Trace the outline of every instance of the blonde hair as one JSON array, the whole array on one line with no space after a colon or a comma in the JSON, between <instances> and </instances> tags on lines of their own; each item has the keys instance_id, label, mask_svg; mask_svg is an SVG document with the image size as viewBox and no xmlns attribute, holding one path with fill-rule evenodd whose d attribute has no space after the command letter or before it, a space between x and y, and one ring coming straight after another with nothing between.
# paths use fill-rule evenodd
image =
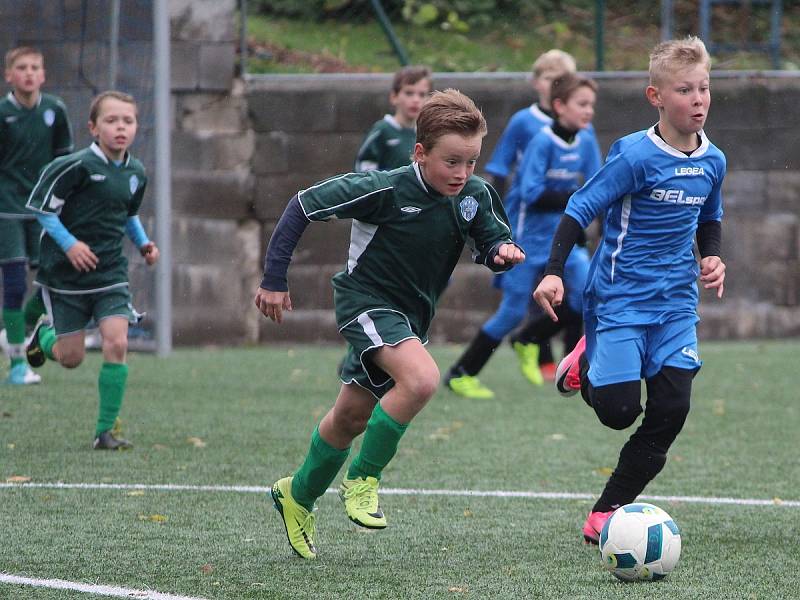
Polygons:
<instances>
[{"instance_id":1,"label":"blonde hair","mask_svg":"<svg viewBox=\"0 0 800 600\"><path fill-rule=\"evenodd\" d=\"M7 51L5 55L5 69L8 70L12 68L16 60L21 57L31 55L40 57L44 61L42 52L36 48L28 46L21 46Z\"/></svg>"},{"instance_id":2,"label":"blonde hair","mask_svg":"<svg viewBox=\"0 0 800 600\"><path fill-rule=\"evenodd\" d=\"M442 136L453 133L466 137L477 135L484 136L487 132L486 122L481 112L469 97L454 89L447 89L432 94L421 110L417 122L417 133L416 142L421 144L427 150L431 150Z\"/></svg>"},{"instance_id":3,"label":"blonde hair","mask_svg":"<svg viewBox=\"0 0 800 600\"><path fill-rule=\"evenodd\" d=\"M90 122L96 124L100 111L102 103L105 99L112 98L127 103L132 104L138 113L138 109L134 97L128 94L119 91L111 90L102 92L94 97L91 103L89 117Z\"/></svg>"},{"instance_id":4,"label":"blonde hair","mask_svg":"<svg viewBox=\"0 0 800 600\"><path fill-rule=\"evenodd\" d=\"M661 43L655 46L650 55L649 69L650 85L654 86L662 82L664 77L699 65L703 66L710 71L711 65L711 58L702 40L695 36L690 36L681 40L672 40Z\"/></svg>"},{"instance_id":5,"label":"blonde hair","mask_svg":"<svg viewBox=\"0 0 800 600\"><path fill-rule=\"evenodd\" d=\"M575 59L569 54L559 49L551 49L538 57L532 66L533 77L538 77L546 71L570 72L573 73L577 70Z\"/></svg>"}]
</instances>

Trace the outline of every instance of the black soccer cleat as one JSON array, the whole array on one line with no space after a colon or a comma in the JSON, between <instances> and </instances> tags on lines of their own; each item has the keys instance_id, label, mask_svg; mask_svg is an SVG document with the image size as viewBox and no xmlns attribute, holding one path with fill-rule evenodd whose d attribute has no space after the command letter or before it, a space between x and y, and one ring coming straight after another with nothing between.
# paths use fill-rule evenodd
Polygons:
<instances>
[{"instance_id":1,"label":"black soccer cleat","mask_svg":"<svg viewBox=\"0 0 800 600\"><path fill-rule=\"evenodd\" d=\"M127 440L122 438L115 438L110 429L99 434L95 439L93 443L93 449L98 450L127 450L133 448L133 444Z\"/></svg>"},{"instance_id":2,"label":"black soccer cleat","mask_svg":"<svg viewBox=\"0 0 800 600\"><path fill-rule=\"evenodd\" d=\"M26 347L26 359L29 365L34 368L40 368L46 361L46 357L43 349L39 341L39 333L43 327L48 326L48 322L40 317Z\"/></svg>"}]
</instances>

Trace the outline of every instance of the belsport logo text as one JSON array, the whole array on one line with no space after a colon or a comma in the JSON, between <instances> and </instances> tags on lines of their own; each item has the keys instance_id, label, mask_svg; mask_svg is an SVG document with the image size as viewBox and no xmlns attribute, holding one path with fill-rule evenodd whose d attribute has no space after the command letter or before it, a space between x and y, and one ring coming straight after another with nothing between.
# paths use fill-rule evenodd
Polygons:
<instances>
[{"instance_id":1,"label":"belsport logo text","mask_svg":"<svg viewBox=\"0 0 800 600\"><path fill-rule=\"evenodd\" d=\"M702 206L705 202L708 196L691 196L685 195L684 190L672 189L668 190L658 189L653 189L650 195L650 199L676 204L689 205L698 205Z\"/></svg>"}]
</instances>

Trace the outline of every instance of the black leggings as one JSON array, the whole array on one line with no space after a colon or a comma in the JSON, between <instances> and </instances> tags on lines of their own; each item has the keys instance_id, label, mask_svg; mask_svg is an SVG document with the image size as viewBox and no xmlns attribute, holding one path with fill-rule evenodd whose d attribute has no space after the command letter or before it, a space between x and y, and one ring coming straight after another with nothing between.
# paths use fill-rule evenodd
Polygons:
<instances>
[{"instance_id":1,"label":"black leggings","mask_svg":"<svg viewBox=\"0 0 800 600\"><path fill-rule=\"evenodd\" d=\"M697 371L665 366L655 375L645 380L647 391L647 399L642 422L620 451L619 460L600 497L592 510L605 512L634 501L644 488L664 467L668 450L681 430L689 412L692 381ZM641 382L637 380L595 387L587 380L588 364L584 359L581 365L582 396L593 409L603 424L614 429L621 430L631 426L642 412L641 401Z\"/></svg>"}]
</instances>

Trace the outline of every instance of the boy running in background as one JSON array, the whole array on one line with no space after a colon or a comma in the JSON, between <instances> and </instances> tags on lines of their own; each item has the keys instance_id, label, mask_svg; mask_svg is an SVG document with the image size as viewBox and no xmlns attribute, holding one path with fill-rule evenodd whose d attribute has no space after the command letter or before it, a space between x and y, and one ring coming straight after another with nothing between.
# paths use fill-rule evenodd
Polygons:
<instances>
[{"instance_id":1,"label":"boy running in background","mask_svg":"<svg viewBox=\"0 0 800 600\"><path fill-rule=\"evenodd\" d=\"M416 140L416 121L422 107L431 92L431 70L424 66L406 66L395 73L389 98L390 103L395 109L394 115L387 114L373 125L358 151L354 170L358 172L376 170L390 170L410 164Z\"/></svg>"},{"instance_id":2,"label":"boy running in background","mask_svg":"<svg viewBox=\"0 0 800 600\"><path fill-rule=\"evenodd\" d=\"M604 235L593 259L584 298L585 338L558 364L556 386L564 396L580 392L605 426L620 430L631 426L642 412L639 380L645 379L647 398L642 423L623 447L615 469L581 529L586 542L597 543L603 526L616 507L633 502L666 463L667 452L682 428L689 411L692 380L701 366L696 332L698 295L697 278L720 299L724 291L725 266L720 257L722 205L721 188L726 169L725 155L709 141L702 129L710 107L710 58L702 41L694 37L658 44L650 55L650 82L645 95L659 113L658 124L615 141L604 166L591 181L571 197L554 239L545 276L533 296L554 321L565 292L561 280L564 264L580 230L605 211ZM699 266L692 249L696 237L700 257Z\"/></svg>"},{"instance_id":3,"label":"boy running in background","mask_svg":"<svg viewBox=\"0 0 800 600\"><path fill-rule=\"evenodd\" d=\"M58 156L72 152L73 148L72 134L65 107L60 98L40 91L45 79L43 56L39 50L29 47L18 47L7 52L5 58L5 79L12 89L0 102L0 271L2 271L3 293L2 313L5 330L0 332L0 342L10 359L10 372L5 382L18 385L40 383L41 377L29 368L25 360L24 345L26 325L31 329L45 309L39 290L22 307L27 287L27 268L35 269L38 264L41 228L34 214L24 208L26 201L37 180L40 169Z\"/></svg>"},{"instance_id":4,"label":"boy running in background","mask_svg":"<svg viewBox=\"0 0 800 600\"><path fill-rule=\"evenodd\" d=\"M567 72L552 81L551 97L556 118L552 124L544 126L529 144L523 156L505 203L516 240L527 250L525 262L511 272L503 275L501 282L503 297L497 311L480 329L457 362L449 369L445 384L455 393L470 398L492 398L495 394L478 380L477 376L503 339L523 321L528 312L531 294L546 265L549 245L570 195L600 168L601 157L593 136L585 133L593 118L597 86L593 80ZM575 248L567 261L568 281L571 294L569 307L560 309L564 321L580 324L581 296L589 266L589 258L585 248ZM548 336L543 336L535 341L546 340ZM552 328L547 333L556 333Z\"/></svg>"},{"instance_id":5,"label":"boy running in background","mask_svg":"<svg viewBox=\"0 0 800 600\"><path fill-rule=\"evenodd\" d=\"M374 171L334 176L293 196L271 237L265 260L265 274L254 300L262 314L279 323L284 310L292 310L287 281L288 266L293 250L309 222L341 218L352 219L351 245L346 269L333 277L336 320L349 348L340 373L342 385L334 405L312 433L310 448L301 466L290 476L278 480L272 487L273 502L282 517L290 545L297 554L309 560L316 557L314 504L336 477L347 458L353 438L364 432L362 447L345 474L339 493L349 518L360 526L381 530L388 524L378 502L378 483L410 422L435 392L439 381L438 367L424 347L437 302L466 244L471 244L475 261L499 273L524 260L522 250L511 241L511 230L497 193L483 180L473 174L486 130L485 119L470 99L455 90L433 93L419 115L413 164L391 171Z\"/></svg>"},{"instance_id":6,"label":"boy running in background","mask_svg":"<svg viewBox=\"0 0 800 600\"><path fill-rule=\"evenodd\" d=\"M570 54L558 49L551 49L538 57L532 65L532 85L537 94L537 101L529 106L514 113L503 132L485 169L491 176L489 181L505 199L509 181L517 168L529 143L542 128L552 124L554 115L550 95L552 82L559 75L576 72L576 62ZM530 341L530 336L524 329L510 339L519 361L521 370L526 378L535 385L542 385L545 379L553 380L555 371L555 365L549 340L542 340L540 344ZM569 328L565 337L575 339L580 336L580 329ZM502 275L494 278L493 284L495 288L502 289ZM534 316L540 316L539 308L532 304ZM591 125L584 134L594 136L594 131Z\"/></svg>"},{"instance_id":7,"label":"boy running in background","mask_svg":"<svg viewBox=\"0 0 800 600\"><path fill-rule=\"evenodd\" d=\"M114 91L100 93L92 102L88 126L95 141L86 149L55 160L45 168L28 201L28 208L37 212L39 220L46 232L41 244L41 264L36 280L42 287L49 318L40 321L27 348L27 358L32 367L40 367L48 357L67 368L79 367L85 355L84 339L86 326L93 320L97 323L102 339L103 364L98 377L99 405L93 449L125 449L133 447L127 440L115 438L111 431L123 401L128 373L126 361L128 323L133 316L128 281L128 263L123 251L123 238L126 233L150 266L158 260L160 250L147 237L138 216L147 180L142 164L128 152L137 132L137 107L132 96Z\"/></svg>"}]
</instances>

